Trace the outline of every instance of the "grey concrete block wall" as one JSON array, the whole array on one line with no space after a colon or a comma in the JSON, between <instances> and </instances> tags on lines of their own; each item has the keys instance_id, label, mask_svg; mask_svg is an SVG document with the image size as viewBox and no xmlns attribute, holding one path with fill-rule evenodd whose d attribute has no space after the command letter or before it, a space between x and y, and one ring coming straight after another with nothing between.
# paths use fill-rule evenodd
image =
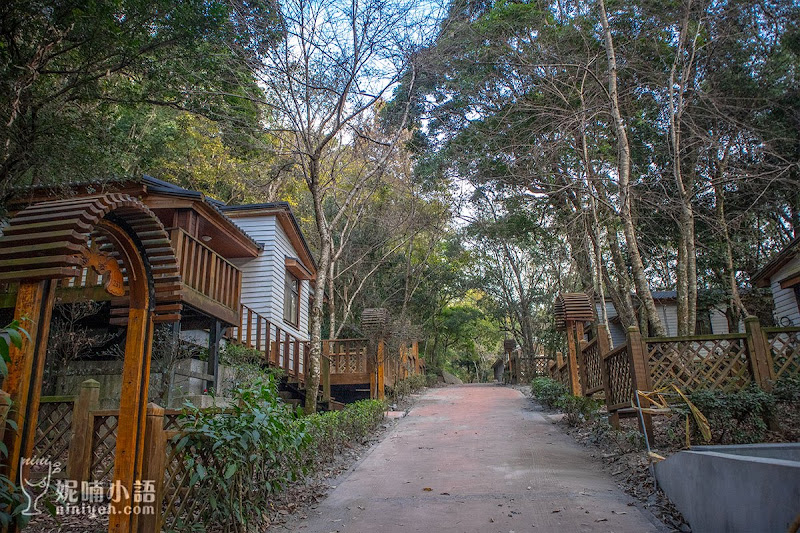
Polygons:
<instances>
[{"instance_id":1,"label":"grey concrete block wall","mask_svg":"<svg viewBox=\"0 0 800 533\"><path fill-rule=\"evenodd\" d=\"M706 446L678 453L655 465L656 477L660 486L685 517L695 533L728 532L732 533L785 532L800 513L800 463L797 459L800 452L800 444L767 445L731 446Z\"/></svg>"}]
</instances>

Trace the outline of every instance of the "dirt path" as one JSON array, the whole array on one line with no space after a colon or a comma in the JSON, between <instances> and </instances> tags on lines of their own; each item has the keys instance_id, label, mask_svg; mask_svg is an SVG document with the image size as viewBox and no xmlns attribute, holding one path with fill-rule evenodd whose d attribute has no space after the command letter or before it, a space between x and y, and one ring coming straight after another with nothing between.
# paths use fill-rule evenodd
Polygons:
<instances>
[{"instance_id":1,"label":"dirt path","mask_svg":"<svg viewBox=\"0 0 800 533\"><path fill-rule=\"evenodd\" d=\"M493 385L467 385L429 390L403 420L349 473L344 476L330 495L297 524L296 531L319 533L340 532L386 533L393 532L574 532L645 532L666 530L653 524L591 459L586 451L546 420L518 390Z\"/></svg>"}]
</instances>

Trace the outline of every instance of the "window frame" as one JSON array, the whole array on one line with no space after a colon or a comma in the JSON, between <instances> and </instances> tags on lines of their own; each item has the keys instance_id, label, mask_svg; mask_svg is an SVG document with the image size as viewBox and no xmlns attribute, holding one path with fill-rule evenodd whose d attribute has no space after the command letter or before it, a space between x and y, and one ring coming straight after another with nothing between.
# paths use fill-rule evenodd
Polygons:
<instances>
[{"instance_id":1,"label":"window frame","mask_svg":"<svg viewBox=\"0 0 800 533\"><path fill-rule=\"evenodd\" d=\"M301 299L301 280L286 269L285 273L284 288L283 321L297 329L299 326ZM294 299L295 307L294 317L287 317L291 311L291 298ZM296 283L296 293L293 288L293 282Z\"/></svg>"}]
</instances>

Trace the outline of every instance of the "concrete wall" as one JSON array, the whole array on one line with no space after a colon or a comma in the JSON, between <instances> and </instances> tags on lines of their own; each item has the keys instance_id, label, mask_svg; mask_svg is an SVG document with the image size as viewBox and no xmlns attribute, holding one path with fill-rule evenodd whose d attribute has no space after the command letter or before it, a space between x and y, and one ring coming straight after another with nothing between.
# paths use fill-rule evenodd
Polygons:
<instances>
[{"instance_id":1,"label":"concrete wall","mask_svg":"<svg viewBox=\"0 0 800 533\"><path fill-rule=\"evenodd\" d=\"M59 377L57 381L57 395L77 395L80 389L80 384L87 379L94 379L100 383L100 392L99 396L101 409L118 409L122 385L122 361L108 361L96 362L78 361L70 363L67 375ZM171 386L170 401L165 407L181 407L187 398L199 406L199 397L206 394L206 381L186 375L191 372L207 373L207 362L194 359L185 359L177 363ZM217 396L226 396L234 388L251 377L236 368L219 364L220 377ZM162 373L154 372L150 374L149 398L157 403L166 403L154 400L160 392L164 377Z\"/></svg>"},{"instance_id":2,"label":"concrete wall","mask_svg":"<svg viewBox=\"0 0 800 533\"><path fill-rule=\"evenodd\" d=\"M762 444L743 446L703 446L680 452L655 465L655 472L659 485L687 520L695 533L718 532L740 533L763 532L785 532L800 511L800 462L796 460L800 451L800 444Z\"/></svg>"}]
</instances>

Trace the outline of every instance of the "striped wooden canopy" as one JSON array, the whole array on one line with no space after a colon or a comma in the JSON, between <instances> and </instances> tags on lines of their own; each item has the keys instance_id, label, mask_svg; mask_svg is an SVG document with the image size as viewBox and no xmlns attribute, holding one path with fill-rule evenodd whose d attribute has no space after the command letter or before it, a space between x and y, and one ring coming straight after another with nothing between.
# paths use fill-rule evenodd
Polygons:
<instances>
[{"instance_id":1,"label":"striped wooden canopy","mask_svg":"<svg viewBox=\"0 0 800 533\"><path fill-rule=\"evenodd\" d=\"M48 279L70 280L76 286L86 279L86 256L92 247L116 259L125 275L124 263L113 246L96 226L103 220L117 224L127 232L141 248L145 261L150 267L155 295L155 322L174 322L179 320L182 307L179 294L180 278L177 261L167 233L158 218L140 201L126 194L103 194L36 203L15 214L0 238L0 282L29 281ZM112 308L127 308L127 295L112 300Z\"/></svg>"},{"instance_id":2,"label":"striped wooden canopy","mask_svg":"<svg viewBox=\"0 0 800 533\"><path fill-rule=\"evenodd\" d=\"M594 320L595 312L591 301L587 294L583 293L560 293L557 297L554 304L554 312L557 330L562 331L567 330L567 322L590 322Z\"/></svg>"}]
</instances>

